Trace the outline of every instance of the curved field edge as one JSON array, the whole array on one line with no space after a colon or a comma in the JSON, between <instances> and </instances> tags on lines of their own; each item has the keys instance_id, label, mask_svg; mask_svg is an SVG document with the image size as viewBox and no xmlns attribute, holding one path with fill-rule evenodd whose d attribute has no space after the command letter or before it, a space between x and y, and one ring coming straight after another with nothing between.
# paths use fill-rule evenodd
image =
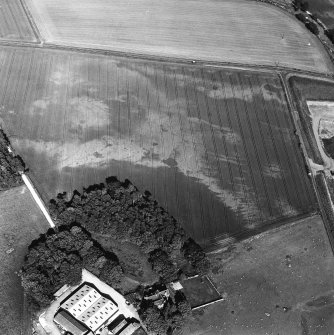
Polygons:
<instances>
[{"instance_id":1,"label":"curved field edge","mask_svg":"<svg viewBox=\"0 0 334 335\"><path fill-rule=\"evenodd\" d=\"M219 2L212 0L207 2L188 0L184 1L174 0L170 1L164 0L157 4L151 0L140 0L127 2L103 0L97 3L90 0L72 1L59 0L56 4L52 1L25 0L46 42L70 46L110 50L130 53L174 57L199 60L233 62L249 64L279 66L319 72L333 72L333 66L325 50L318 39L305 29L303 25L283 10L266 4L241 0L237 1L228 0Z\"/></svg>"}]
</instances>

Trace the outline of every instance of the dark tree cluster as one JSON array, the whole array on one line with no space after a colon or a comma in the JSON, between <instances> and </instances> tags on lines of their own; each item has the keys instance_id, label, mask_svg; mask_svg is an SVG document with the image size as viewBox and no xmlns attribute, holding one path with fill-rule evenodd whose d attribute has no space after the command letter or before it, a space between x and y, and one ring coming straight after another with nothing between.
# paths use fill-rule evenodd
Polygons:
<instances>
[{"instance_id":1,"label":"dark tree cluster","mask_svg":"<svg viewBox=\"0 0 334 335\"><path fill-rule=\"evenodd\" d=\"M84 190L82 194L76 191L68 202L65 193L59 195L50 202L50 211L58 225L70 225L77 222L90 232L111 236L119 242L129 242L138 246L146 254L153 268L160 276L165 281L172 279L177 271L175 259L184 261L191 260L190 267L194 273L202 272L203 264L206 260L204 252L194 241L190 242L189 238L179 223L154 201L148 192L142 194L128 181L122 183L113 177L107 179L105 184L94 185ZM190 257L193 250L197 251Z\"/></svg>"},{"instance_id":2,"label":"dark tree cluster","mask_svg":"<svg viewBox=\"0 0 334 335\"><path fill-rule=\"evenodd\" d=\"M0 191L9 189L22 184L22 180L19 172L22 172L26 169L22 160L19 156L16 156L8 151L10 144L9 140L1 128L0 131Z\"/></svg>"},{"instance_id":3,"label":"dark tree cluster","mask_svg":"<svg viewBox=\"0 0 334 335\"><path fill-rule=\"evenodd\" d=\"M333 29L329 29L325 31L326 35L334 45L334 29L332 28Z\"/></svg>"},{"instance_id":4,"label":"dark tree cluster","mask_svg":"<svg viewBox=\"0 0 334 335\"><path fill-rule=\"evenodd\" d=\"M32 242L30 246L20 273L22 280L22 284L31 302L40 307L47 306L53 298L53 294L65 284L71 285L75 285L80 283L82 276L82 269L85 268L113 287L120 290L123 277L123 272L118 262L117 256L111 253L107 253L97 244L85 230L78 226L61 226L55 230L51 229L45 234L40 236L40 238Z\"/></svg>"},{"instance_id":5,"label":"dark tree cluster","mask_svg":"<svg viewBox=\"0 0 334 335\"><path fill-rule=\"evenodd\" d=\"M312 32L313 34L317 35L319 34L319 30L317 24L311 21L305 23L306 28Z\"/></svg>"},{"instance_id":6,"label":"dark tree cluster","mask_svg":"<svg viewBox=\"0 0 334 335\"><path fill-rule=\"evenodd\" d=\"M188 319L191 315L191 307L183 293L179 291L177 291L174 296L170 297L166 302L162 309L158 309L151 301L144 300L141 306L140 311L140 316L147 329L149 334L159 335L174 334L182 333L182 329Z\"/></svg>"},{"instance_id":7,"label":"dark tree cluster","mask_svg":"<svg viewBox=\"0 0 334 335\"><path fill-rule=\"evenodd\" d=\"M307 14L306 16L304 13L298 13L294 15L296 16L295 17L300 21L305 24L309 21L308 20Z\"/></svg>"},{"instance_id":8,"label":"dark tree cluster","mask_svg":"<svg viewBox=\"0 0 334 335\"><path fill-rule=\"evenodd\" d=\"M210 265L205 253L202 249L194 240L190 238L186 241L185 242L182 248L185 259L191 264L192 268L196 269L197 273L200 274L206 274L209 270Z\"/></svg>"},{"instance_id":9,"label":"dark tree cluster","mask_svg":"<svg viewBox=\"0 0 334 335\"><path fill-rule=\"evenodd\" d=\"M313 34L318 35L319 33L319 29L316 23L312 21L309 20L308 16L303 13L297 13L295 16L297 19L304 23L306 28L312 32Z\"/></svg>"}]
</instances>

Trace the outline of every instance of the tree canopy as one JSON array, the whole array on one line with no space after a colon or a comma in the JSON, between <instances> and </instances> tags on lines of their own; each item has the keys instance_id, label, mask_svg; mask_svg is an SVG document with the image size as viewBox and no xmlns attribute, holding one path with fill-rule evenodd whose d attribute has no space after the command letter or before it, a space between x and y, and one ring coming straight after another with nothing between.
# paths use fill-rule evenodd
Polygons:
<instances>
[{"instance_id":1,"label":"tree canopy","mask_svg":"<svg viewBox=\"0 0 334 335\"><path fill-rule=\"evenodd\" d=\"M116 255L110 253L106 253L91 237L88 233L78 226L71 227L62 227L58 230L50 230L32 243L25 258L24 264L21 270L22 284L31 301L40 306L46 306L51 302L54 293L64 285L76 285L80 283L83 268L85 268L113 287L120 288L123 272L118 262Z\"/></svg>"},{"instance_id":2,"label":"tree canopy","mask_svg":"<svg viewBox=\"0 0 334 335\"><path fill-rule=\"evenodd\" d=\"M19 172L24 172L25 168L24 164L21 158L8 151L10 144L9 140L1 128L0 131L0 191L8 189L22 184L22 180Z\"/></svg>"},{"instance_id":3,"label":"tree canopy","mask_svg":"<svg viewBox=\"0 0 334 335\"><path fill-rule=\"evenodd\" d=\"M195 273L201 273L205 272L207 260L202 249L195 241L191 240L179 223L152 199L148 192L141 193L127 180L122 183L113 177L107 179L105 184L94 185L84 190L82 194L76 191L68 202L66 193L59 194L56 199L50 200L50 212L57 225L71 225L78 222L91 233L105 234L112 237L120 242L130 242L140 247L155 271L159 274L162 279L170 278L176 270L175 263L188 263L188 271Z\"/></svg>"},{"instance_id":4,"label":"tree canopy","mask_svg":"<svg viewBox=\"0 0 334 335\"><path fill-rule=\"evenodd\" d=\"M158 335L173 334L180 332L183 327L185 323L191 315L191 307L183 293L179 291L176 291L175 295L167 299L166 303L162 309L158 309L151 301L146 301L144 300L140 308L140 314L141 318L150 334Z\"/></svg>"}]
</instances>

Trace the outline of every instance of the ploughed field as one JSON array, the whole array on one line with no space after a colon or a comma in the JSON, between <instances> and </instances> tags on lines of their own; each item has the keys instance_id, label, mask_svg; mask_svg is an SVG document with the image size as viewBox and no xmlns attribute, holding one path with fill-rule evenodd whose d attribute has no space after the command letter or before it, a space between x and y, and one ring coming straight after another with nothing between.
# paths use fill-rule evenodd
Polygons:
<instances>
[{"instance_id":1,"label":"ploughed field","mask_svg":"<svg viewBox=\"0 0 334 335\"><path fill-rule=\"evenodd\" d=\"M60 44L143 54L191 59L280 66L323 72L333 72L333 67L327 54L318 39L305 29L305 27L292 16L276 7L258 2L245 0L162 0L158 1L152 0L98 0L26 0L29 8L42 35L46 42Z\"/></svg>"},{"instance_id":2,"label":"ploughed field","mask_svg":"<svg viewBox=\"0 0 334 335\"><path fill-rule=\"evenodd\" d=\"M23 158L38 189L46 201L63 191L70 192L83 186L101 182L108 176L116 176L121 180L127 178L142 191L149 190L158 202L182 223L187 231L202 245L208 245L214 240L262 228L269 224L311 212L315 206L315 199L297 143L280 79L274 74L140 61L41 50L4 48L0 54L0 117L15 149Z\"/></svg>"},{"instance_id":3,"label":"ploughed field","mask_svg":"<svg viewBox=\"0 0 334 335\"><path fill-rule=\"evenodd\" d=\"M2 39L7 40L16 40L23 41L36 42L36 37L27 17L23 7L20 0L0 0L0 42Z\"/></svg>"}]
</instances>

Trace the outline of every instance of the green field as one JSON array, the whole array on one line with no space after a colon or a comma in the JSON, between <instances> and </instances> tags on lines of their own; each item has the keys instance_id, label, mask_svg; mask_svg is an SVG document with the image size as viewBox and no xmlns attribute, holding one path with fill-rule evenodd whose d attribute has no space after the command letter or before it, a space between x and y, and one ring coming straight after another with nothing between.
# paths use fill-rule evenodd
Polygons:
<instances>
[{"instance_id":1,"label":"green field","mask_svg":"<svg viewBox=\"0 0 334 335\"><path fill-rule=\"evenodd\" d=\"M277 222L311 212L315 206L315 200L297 143L280 79L274 74L206 68L93 56L70 53L12 49L8 48L0 52L0 76L5 79L0 82L0 117L14 146L27 164L37 187L46 201L55 197L58 192L69 191L103 181L108 176L117 176L120 180L128 178L141 190L149 190L161 205L182 222L186 230L199 242L205 245L215 240L261 229L269 223Z\"/></svg>"},{"instance_id":2,"label":"green field","mask_svg":"<svg viewBox=\"0 0 334 335\"><path fill-rule=\"evenodd\" d=\"M1 320L0 322L1 334L6 335L30 334L31 325L30 314L24 308L23 288L21 286L21 281L17 274L21 267L29 244L42 233L44 233L49 227L40 210L35 203L26 186L20 186L7 191L0 192L0 264L1 268L0 275L0 306Z\"/></svg>"}]
</instances>

